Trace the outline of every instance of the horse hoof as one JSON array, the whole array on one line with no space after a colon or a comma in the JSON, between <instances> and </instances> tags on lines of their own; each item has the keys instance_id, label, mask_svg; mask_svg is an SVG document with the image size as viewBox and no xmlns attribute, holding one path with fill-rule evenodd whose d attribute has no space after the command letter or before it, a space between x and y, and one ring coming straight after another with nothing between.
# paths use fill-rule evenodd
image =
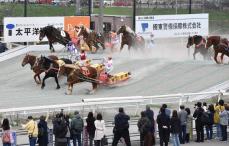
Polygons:
<instances>
[{"instance_id":1,"label":"horse hoof","mask_svg":"<svg viewBox=\"0 0 229 146\"><path fill-rule=\"evenodd\" d=\"M65 95L71 95L71 93L69 93L65 92Z\"/></svg>"},{"instance_id":2,"label":"horse hoof","mask_svg":"<svg viewBox=\"0 0 229 146\"><path fill-rule=\"evenodd\" d=\"M60 86L57 86L56 89L60 89Z\"/></svg>"},{"instance_id":3,"label":"horse hoof","mask_svg":"<svg viewBox=\"0 0 229 146\"><path fill-rule=\"evenodd\" d=\"M93 90L88 93L91 95L95 93L95 90Z\"/></svg>"},{"instance_id":4,"label":"horse hoof","mask_svg":"<svg viewBox=\"0 0 229 146\"><path fill-rule=\"evenodd\" d=\"M41 86L41 89L44 89L44 86Z\"/></svg>"}]
</instances>

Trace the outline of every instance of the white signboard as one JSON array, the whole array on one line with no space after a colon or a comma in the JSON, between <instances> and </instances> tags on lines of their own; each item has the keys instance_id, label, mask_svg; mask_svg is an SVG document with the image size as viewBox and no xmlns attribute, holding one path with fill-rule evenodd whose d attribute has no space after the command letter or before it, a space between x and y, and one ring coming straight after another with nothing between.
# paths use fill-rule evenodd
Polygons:
<instances>
[{"instance_id":1,"label":"white signboard","mask_svg":"<svg viewBox=\"0 0 229 146\"><path fill-rule=\"evenodd\" d=\"M207 14L183 14L181 15L160 15L140 16L136 16L136 33L146 38L153 34L154 38L161 38L180 37L185 37L194 35L198 35L207 36L209 32L209 15Z\"/></svg>"},{"instance_id":2,"label":"white signboard","mask_svg":"<svg viewBox=\"0 0 229 146\"><path fill-rule=\"evenodd\" d=\"M40 28L44 27L48 25L52 25L57 28L62 29L63 29L64 25L64 17L8 17L4 18L4 41L7 42L26 42L35 41L33 42L39 41L39 34Z\"/></svg>"}]
</instances>

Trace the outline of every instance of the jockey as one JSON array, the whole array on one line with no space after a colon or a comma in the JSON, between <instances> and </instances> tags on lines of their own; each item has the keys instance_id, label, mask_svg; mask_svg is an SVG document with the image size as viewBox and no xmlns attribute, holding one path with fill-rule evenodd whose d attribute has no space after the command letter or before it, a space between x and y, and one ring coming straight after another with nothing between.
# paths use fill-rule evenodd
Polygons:
<instances>
[{"instance_id":1,"label":"jockey","mask_svg":"<svg viewBox=\"0 0 229 146\"><path fill-rule=\"evenodd\" d=\"M104 59L103 65L104 63L105 67L105 73L108 74L109 77L109 73L113 70L113 63L111 55L110 57L109 55L108 59Z\"/></svg>"},{"instance_id":2,"label":"jockey","mask_svg":"<svg viewBox=\"0 0 229 146\"><path fill-rule=\"evenodd\" d=\"M80 58L79 65L82 66L86 65L85 64L86 58L87 56L85 51L83 50L81 50L80 55L79 54Z\"/></svg>"},{"instance_id":3,"label":"jockey","mask_svg":"<svg viewBox=\"0 0 229 146\"><path fill-rule=\"evenodd\" d=\"M116 32L114 30L110 32L111 41L112 47L113 49L113 46L119 43L119 39Z\"/></svg>"}]
</instances>

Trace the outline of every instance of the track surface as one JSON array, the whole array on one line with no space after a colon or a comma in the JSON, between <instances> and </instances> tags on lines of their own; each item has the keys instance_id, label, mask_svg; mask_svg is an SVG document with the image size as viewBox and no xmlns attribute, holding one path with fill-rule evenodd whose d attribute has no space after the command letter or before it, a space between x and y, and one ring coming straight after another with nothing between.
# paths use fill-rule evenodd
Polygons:
<instances>
[{"instance_id":1,"label":"track surface","mask_svg":"<svg viewBox=\"0 0 229 146\"><path fill-rule=\"evenodd\" d=\"M39 85L36 85L33 79L33 75L29 65L23 68L21 64L24 55L19 56L0 63L0 84L1 82L0 91L0 108L7 108L31 106L58 104L81 102L81 98L108 97L127 96L148 95L169 94L173 93L196 92L203 90L225 81L229 78L229 65L218 65L211 61L202 61L199 56L199 60L195 61L190 57L187 57L187 50L183 48L175 52L167 49L160 49L165 48L162 44L160 48L156 46L146 53L134 52L129 53L125 50L121 53L117 53L113 54L114 68L113 72L115 73L121 71L130 71L132 74L131 79L119 86L110 88L108 87L99 87L95 94L90 95L88 91L92 88L90 83L82 83L74 85L73 95L64 95L67 87L65 84L67 77L63 77L60 81L61 89L56 90L56 85L53 78L47 79L46 82L46 86L42 91ZM92 58L101 58L107 55L105 54L94 54L88 56ZM48 56L49 52L36 52L36 54L42 53ZM172 53L177 55L172 58L170 57ZM177 54L178 51L182 55Z\"/></svg>"}]
</instances>

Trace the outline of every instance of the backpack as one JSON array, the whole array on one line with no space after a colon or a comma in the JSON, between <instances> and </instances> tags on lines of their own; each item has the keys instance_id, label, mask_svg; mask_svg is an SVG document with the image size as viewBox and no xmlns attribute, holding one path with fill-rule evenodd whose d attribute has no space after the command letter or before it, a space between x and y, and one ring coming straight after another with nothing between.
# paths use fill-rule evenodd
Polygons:
<instances>
[{"instance_id":1,"label":"backpack","mask_svg":"<svg viewBox=\"0 0 229 146\"><path fill-rule=\"evenodd\" d=\"M73 118L71 125L71 129L73 129L77 132L82 132L83 130L83 122L82 118Z\"/></svg>"},{"instance_id":2,"label":"backpack","mask_svg":"<svg viewBox=\"0 0 229 146\"><path fill-rule=\"evenodd\" d=\"M3 143L11 143L11 132L9 131L5 131L7 132L3 132L2 139Z\"/></svg>"},{"instance_id":3,"label":"backpack","mask_svg":"<svg viewBox=\"0 0 229 146\"><path fill-rule=\"evenodd\" d=\"M210 120L209 115L207 112L203 112L200 118L201 121L203 125L206 125L210 124Z\"/></svg>"},{"instance_id":4,"label":"backpack","mask_svg":"<svg viewBox=\"0 0 229 146\"><path fill-rule=\"evenodd\" d=\"M151 122L147 119L143 121L142 120L142 125L139 130L140 130L140 133L144 134L148 132L146 131L150 131L151 126Z\"/></svg>"},{"instance_id":5,"label":"backpack","mask_svg":"<svg viewBox=\"0 0 229 146\"><path fill-rule=\"evenodd\" d=\"M66 134L67 134L68 130L67 124L65 120L61 118L62 119L57 119L54 123L53 131L54 135L58 138L65 138Z\"/></svg>"}]
</instances>

